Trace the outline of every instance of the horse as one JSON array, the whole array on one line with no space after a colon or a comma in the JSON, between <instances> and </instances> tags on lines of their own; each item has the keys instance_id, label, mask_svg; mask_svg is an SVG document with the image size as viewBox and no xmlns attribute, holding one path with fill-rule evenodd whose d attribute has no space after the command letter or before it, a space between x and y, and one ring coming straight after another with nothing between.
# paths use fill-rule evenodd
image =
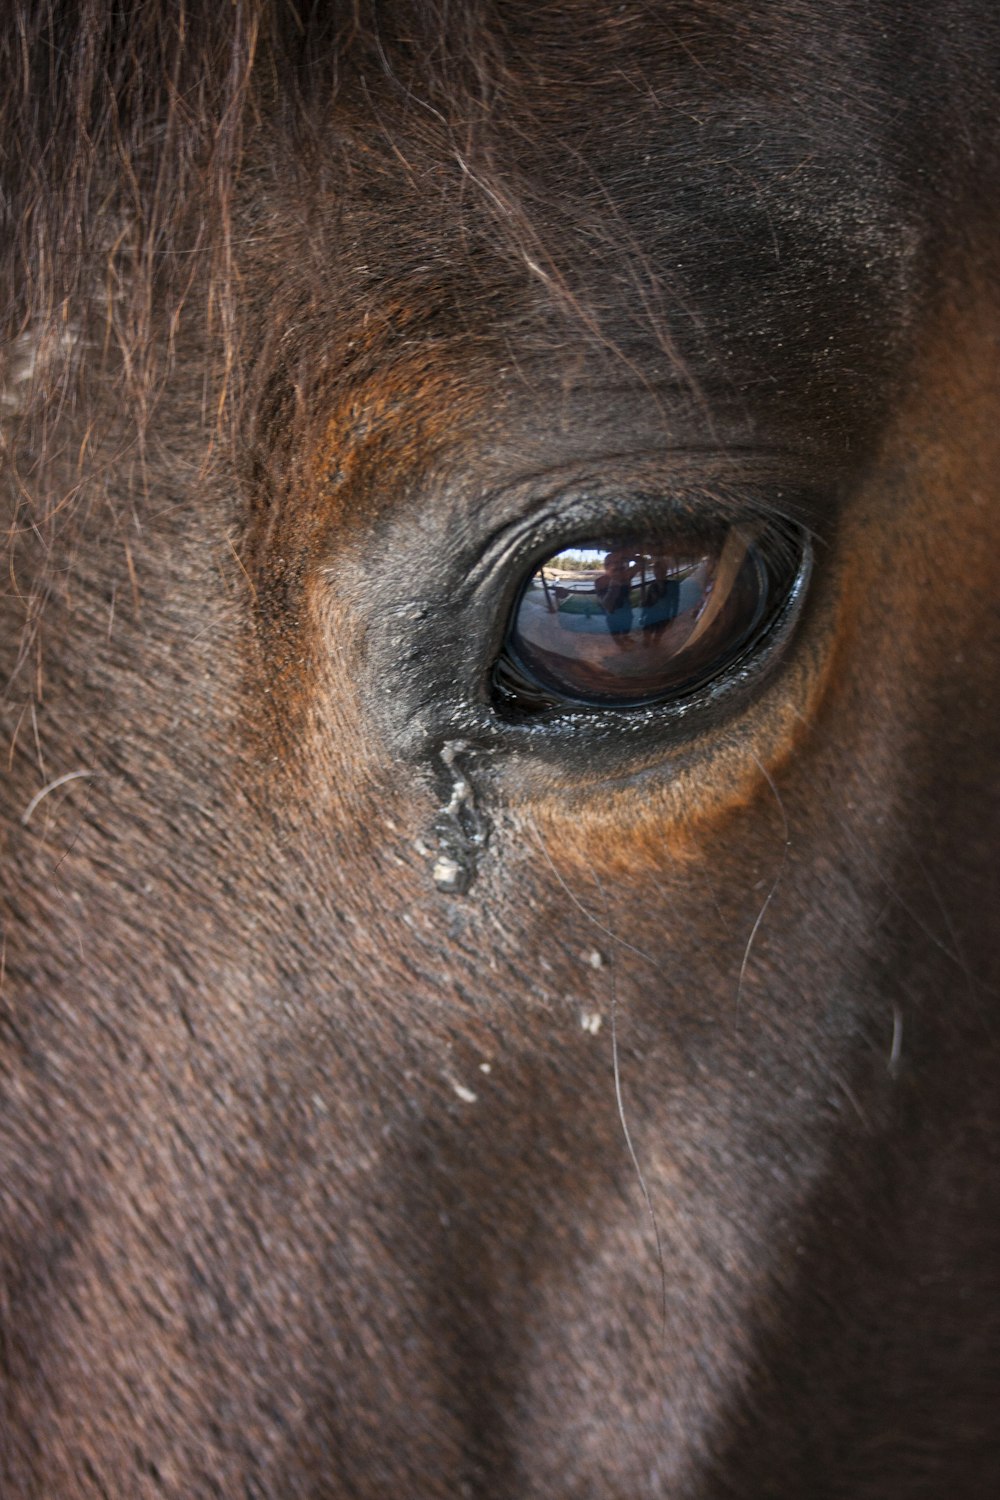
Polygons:
<instances>
[{"instance_id":1,"label":"horse","mask_svg":"<svg viewBox=\"0 0 1000 1500\"><path fill-rule=\"evenodd\" d=\"M0 404L5 503L3 937L0 995L0 1489L6 1500L340 1500L394 1496L537 1500L983 1497L998 1487L997 847L1000 77L1000 18L991 0L625 0L236 0L224 6L11 0L1 43L3 329Z\"/></svg>"}]
</instances>

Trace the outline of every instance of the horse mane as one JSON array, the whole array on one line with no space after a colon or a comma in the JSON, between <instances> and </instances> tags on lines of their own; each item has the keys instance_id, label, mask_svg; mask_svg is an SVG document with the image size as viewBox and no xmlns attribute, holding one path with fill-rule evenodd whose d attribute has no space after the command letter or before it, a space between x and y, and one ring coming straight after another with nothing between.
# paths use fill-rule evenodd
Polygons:
<instances>
[{"instance_id":1,"label":"horse mane","mask_svg":"<svg viewBox=\"0 0 1000 1500\"><path fill-rule=\"evenodd\" d=\"M225 334L232 322L234 198L254 140L269 135L287 167L306 158L345 83L361 149L401 158L400 136L448 159L463 175L463 192L493 210L493 228L520 262L533 266L550 294L569 296L570 280L559 271L556 243L572 219L593 229L599 186L580 210L550 201L531 200L530 169L519 179L515 159L572 154L548 127L546 96L600 102L597 90L617 58L630 57L629 30L648 24L650 6L608 7L572 0L539 8L501 0L248 0L189 8L184 0L148 0L136 6L113 0L10 0L0 48L0 335L7 347L29 328L53 333L97 315L122 348L137 388L152 375L151 359L186 298L202 295L211 325ZM761 51L744 57L757 25L715 0L711 4L664 6L657 23L676 55L704 72L698 49L714 27L730 36L724 66L731 91L780 86L780 58L774 78L764 77ZM970 144L991 133L973 118L993 96L967 92L975 72L956 24L953 56L917 57L910 21L894 9L895 46L902 64L926 73L938 92L926 102L935 118L960 119ZM851 113L891 116L897 100L834 100L837 127L849 132ZM920 131L923 174L934 174L932 131ZM948 104L948 85L964 76L966 93ZM558 62L558 77L538 58L546 45ZM776 32L790 20L778 14L767 26ZM832 101L816 96L816 111L830 111ZM632 86L640 97L641 61Z\"/></svg>"},{"instance_id":2,"label":"horse mane","mask_svg":"<svg viewBox=\"0 0 1000 1500\"><path fill-rule=\"evenodd\" d=\"M13 14L0 37L0 120L3 184L0 206L0 286L7 379L27 386L17 404L34 412L66 394L75 372L71 348L115 348L136 407L147 406L177 313L188 298L201 296L210 325L227 329L232 267L231 202L250 123L277 99L296 99L295 10L283 0L256 0L190 9L164 0L140 6L93 0L82 4L13 0ZM10 367L30 345L30 370Z\"/></svg>"},{"instance_id":3,"label":"horse mane","mask_svg":"<svg viewBox=\"0 0 1000 1500\"><path fill-rule=\"evenodd\" d=\"M745 17L722 2L625 8L577 0L537 7L501 0L254 0L189 8L185 1L12 0L0 46L0 453L22 448L17 481L23 502L43 511L62 504L60 496L41 503L30 476L43 471L50 437L66 411L95 412L99 401L141 442L174 355L182 316L200 329L209 403L231 433L243 410L243 369L264 364L252 340L309 323L300 313L330 305L331 245L340 256L340 208L380 215L381 257L360 293L340 275L336 296L387 306L460 306L483 261L482 287L501 311L483 324L550 318L542 341L579 336L618 355L638 328L694 390L669 325L685 294L670 284L672 256L654 264L618 203L644 195L665 247L676 207L604 141L579 152L566 124L601 113L602 89L627 97L636 133L655 130L662 104L644 78L640 44L651 26L682 81L674 120L685 129L685 68L698 89L707 75L700 53L722 48L717 71L751 123L756 100L784 91L780 49L766 62ZM782 171L812 173L801 202L813 202L819 236L864 243L866 262L885 277L889 302L910 258L907 206L887 207L899 187L892 180L837 180L837 164L814 164L790 134L764 188L749 174L739 189L763 223L780 203ZM824 97L822 72L803 88L808 118L831 119L830 138L896 118L896 99ZM298 179L304 219L317 186L319 224L311 265L285 269L311 235L262 221L275 183L291 202ZM321 311L312 340L282 347L281 360L303 372L329 363ZM934 170L935 115L906 148L924 175ZM692 260L719 261L711 208L705 208L700 245L686 230ZM698 129L676 148L705 172ZM410 196L397 228L386 210L403 182ZM918 61L945 82L956 64L946 58ZM908 67L910 42L904 17L894 44ZM268 289L267 313L246 298L247 286ZM614 322L625 300L637 309L633 328ZM253 269L258 243L271 245L272 263ZM977 140L966 98L963 128ZM436 214L437 240L421 221Z\"/></svg>"},{"instance_id":4,"label":"horse mane","mask_svg":"<svg viewBox=\"0 0 1000 1500\"><path fill-rule=\"evenodd\" d=\"M614 344L572 268L594 254L643 283L638 298L671 358L665 318L658 317L652 274L599 185L577 178L558 201L547 166L554 151L573 156L553 126L548 101L587 97L613 44L629 55L628 31L608 8L570 1L547 14L499 0L344 0L246 0L191 8L174 0L122 6L117 0L12 0L13 15L0 40L0 453L14 477L16 523L48 533L52 516L69 514L65 472L53 480L50 462L65 417L76 412L92 453L113 426L120 446L140 450L177 351L179 327L197 328L207 411L216 413L218 435L248 448L244 369L264 367L257 338L285 339L280 358L302 372L330 364L322 329L293 347L285 333L330 303L330 224L344 202L375 203L381 221L402 180L410 195L399 246L387 232L380 276L372 271L365 296L382 301L397 272L412 290L421 274L405 261L432 263L431 315L463 285L478 253L494 266L482 279L509 312L523 292L592 343ZM321 184L328 217L317 232L313 264L288 277L280 253L292 234L263 216L275 183L284 191L299 173L304 216L310 194ZM449 263L435 244L417 252L424 203L436 204L462 250ZM260 397L264 448L279 442L295 371L283 379L281 398ZM561 59L558 81L545 76L532 51L541 32ZM577 38L604 27L599 44L562 57L560 37L568 24ZM257 241L278 247L263 273L253 262ZM519 288L496 292L498 259ZM270 288L265 315L246 288ZM337 292L346 304L354 291L341 280Z\"/></svg>"},{"instance_id":5,"label":"horse mane","mask_svg":"<svg viewBox=\"0 0 1000 1500\"><path fill-rule=\"evenodd\" d=\"M303 160L348 71L381 84L402 103L410 136L447 137L452 151L510 82L495 37L504 32L499 6L474 0L456 8L444 0L388 6L366 1L294 3L290 0L243 0L205 8L167 0L124 6L114 0L12 0L12 14L0 40L0 308L0 334L9 382L19 340L31 334L32 373L49 372L29 394L49 402L55 384L72 376L72 362L55 357L68 345L67 330L89 348L115 344L133 396L147 401L181 307L195 298L224 343L234 334L234 197L254 140L269 134L288 160ZM468 166L467 184L495 205L522 250L538 233L483 160ZM352 103L367 150L380 132L380 103L355 91Z\"/></svg>"}]
</instances>

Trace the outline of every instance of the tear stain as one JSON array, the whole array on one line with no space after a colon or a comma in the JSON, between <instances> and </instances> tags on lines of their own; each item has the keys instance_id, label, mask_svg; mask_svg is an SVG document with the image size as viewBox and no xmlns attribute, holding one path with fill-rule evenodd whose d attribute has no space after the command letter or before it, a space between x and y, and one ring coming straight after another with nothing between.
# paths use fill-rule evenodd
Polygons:
<instances>
[{"instance_id":1,"label":"tear stain","mask_svg":"<svg viewBox=\"0 0 1000 1500\"><path fill-rule=\"evenodd\" d=\"M445 741L440 753L440 760L450 784L449 800L434 820L433 829L437 844L431 876L438 889L449 894L466 894L476 877L479 858L489 839L489 823L476 805L473 788L458 763L458 757L466 748L463 741Z\"/></svg>"}]
</instances>

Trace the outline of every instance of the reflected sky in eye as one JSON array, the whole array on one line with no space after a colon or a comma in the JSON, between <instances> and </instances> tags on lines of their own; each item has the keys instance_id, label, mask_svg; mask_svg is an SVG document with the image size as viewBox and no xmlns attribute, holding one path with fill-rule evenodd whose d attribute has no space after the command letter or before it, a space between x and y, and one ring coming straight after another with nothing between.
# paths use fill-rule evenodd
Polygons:
<instances>
[{"instance_id":1,"label":"reflected sky in eye","mask_svg":"<svg viewBox=\"0 0 1000 1500\"><path fill-rule=\"evenodd\" d=\"M601 567L604 554L601 550L592 548L570 549L557 554L545 564L546 571L555 572L571 572L577 570L590 570Z\"/></svg>"}]
</instances>

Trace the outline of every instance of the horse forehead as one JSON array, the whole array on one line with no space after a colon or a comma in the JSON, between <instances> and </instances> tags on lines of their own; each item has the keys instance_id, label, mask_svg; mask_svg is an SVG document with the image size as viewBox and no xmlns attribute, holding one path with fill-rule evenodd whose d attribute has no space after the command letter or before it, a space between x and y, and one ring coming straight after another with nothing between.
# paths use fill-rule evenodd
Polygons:
<instances>
[{"instance_id":1,"label":"horse forehead","mask_svg":"<svg viewBox=\"0 0 1000 1500\"><path fill-rule=\"evenodd\" d=\"M836 25L798 11L750 18L743 7L659 7L647 17L599 5L582 9L579 30L520 18L485 96L473 105L462 68L414 71L405 79L349 69L320 146L298 164L265 174L264 208L257 177L248 174L249 280L276 292L271 305L257 304L263 328L276 328L268 358L308 366L314 386L324 369L376 416L397 401L439 401L439 370L451 360L449 403L482 371L489 405L498 365L529 367L546 356L570 366L584 348L619 354L646 378L657 359L728 362L730 378L746 387L749 367L771 382L795 365L797 348L863 342L872 359L909 292L913 264L936 205L920 179L922 132L911 117L926 89L926 67L898 23L888 40L872 16Z\"/></svg>"},{"instance_id":2,"label":"horse forehead","mask_svg":"<svg viewBox=\"0 0 1000 1500\"><path fill-rule=\"evenodd\" d=\"M463 184L467 162L449 162L453 183L436 204L419 201L398 165L379 204L347 189L320 225L278 211L276 241L289 263L275 283L272 264L250 268L250 279L276 292L256 336L264 342L249 422L266 466L284 391L309 385L312 416L304 449L313 495L324 494L337 521L373 519L392 500L394 474L410 479L442 457L481 451L493 461L512 443L550 463L599 426L643 425L668 444L689 441L710 406L718 437L738 446L766 416L772 440L819 444L838 426L833 446L842 449L847 420L861 428L884 400L880 388L908 316L924 225L893 202L893 192L860 185L841 161L834 177L805 141L782 144L775 159L733 171L731 130L708 109L691 142L689 120L678 131L664 110L655 141L632 137L629 119L605 122L616 149L598 193L576 183L572 214L561 221L535 209L497 234L489 183ZM346 482L365 466L380 468L376 490ZM767 125L743 121L738 130L753 136ZM294 253L311 240L312 255ZM545 188L547 166L533 188Z\"/></svg>"}]
</instances>

